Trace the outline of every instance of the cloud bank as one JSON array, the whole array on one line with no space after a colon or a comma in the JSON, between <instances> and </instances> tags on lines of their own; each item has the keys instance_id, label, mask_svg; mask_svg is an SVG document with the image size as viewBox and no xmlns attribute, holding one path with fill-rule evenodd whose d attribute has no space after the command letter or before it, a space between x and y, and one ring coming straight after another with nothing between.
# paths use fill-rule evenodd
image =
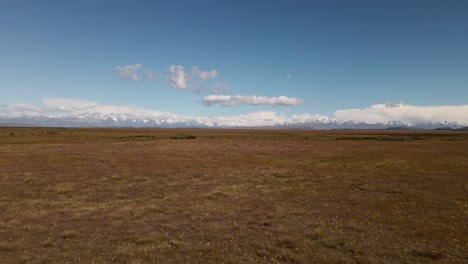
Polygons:
<instances>
[{"instance_id":1,"label":"cloud bank","mask_svg":"<svg viewBox=\"0 0 468 264\"><path fill-rule=\"evenodd\" d=\"M397 120L409 124L414 124L428 122L442 122L446 121L453 122L460 122L468 124L468 105L454 106L417 106L400 103L398 104L375 104L363 109L353 109L339 110L334 113L334 118L340 121L345 121L349 120L370 123L383 123Z\"/></svg>"},{"instance_id":2,"label":"cloud bank","mask_svg":"<svg viewBox=\"0 0 468 264\"><path fill-rule=\"evenodd\" d=\"M127 126L150 124L156 126L160 125L221 127L232 126L263 126L303 124L307 123L338 124L354 121L370 124L384 123L394 121L400 121L410 125L434 122L456 122L462 125L468 125L468 105L454 106L418 106L403 104L376 104L366 108L338 110L330 117L318 114L307 113L288 115L272 111L263 111L231 116L186 116L165 112L145 109L132 105L107 105L96 102L61 98L45 98L40 106L21 104L8 105L0 104L0 121L15 118L25 118L30 121L34 120L57 119L61 122L53 125L63 125L62 121L71 120L75 122L82 120L94 120L95 123L84 123L98 125L107 124L108 121L118 125ZM270 97L266 102L270 102ZM48 124L39 122L38 124Z\"/></svg>"},{"instance_id":3,"label":"cloud bank","mask_svg":"<svg viewBox=\"0 0 468 264\"><path fill-rule=\"evenodd\" d=\"M216 105L227 106L250 105L260 105L283 106L297 106L302 104L303 100L296 98L292 98L284 96L274 97L270 97L250 95L209 95L204 97L202 101L205 105L209 106Z\"/></svg>"}]
</instances>

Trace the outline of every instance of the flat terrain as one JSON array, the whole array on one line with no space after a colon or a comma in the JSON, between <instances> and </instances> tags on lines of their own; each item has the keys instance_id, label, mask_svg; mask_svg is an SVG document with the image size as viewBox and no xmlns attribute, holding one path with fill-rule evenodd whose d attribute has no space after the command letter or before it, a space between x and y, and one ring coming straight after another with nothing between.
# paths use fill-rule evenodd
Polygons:
<instances>
[{"instance_id":1,"label":"flat terrain","mask_svg":"<svg viewBox=\"0 0 468 264\"><path fill-rule=\"evenodd\" d=\"M0 128L0 263L142 263L165 262L190 263L274 263L279 262L312 263L468 263L468 133L444 131L296 131L270 130L127 129Z\"/></svg>"}]
</instances>

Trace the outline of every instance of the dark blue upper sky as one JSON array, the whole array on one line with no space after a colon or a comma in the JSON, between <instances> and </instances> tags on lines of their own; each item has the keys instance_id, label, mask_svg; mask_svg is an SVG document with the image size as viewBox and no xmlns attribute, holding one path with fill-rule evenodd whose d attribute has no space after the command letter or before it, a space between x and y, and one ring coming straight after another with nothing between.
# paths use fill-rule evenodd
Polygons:
<instances>
[{"instance_id":1,"label":"dark blue upper sky","mask_svg":"<svg viewBox=\"0 0 468 264\"><path fill-rule=\"evenodd\" d=\"M109 104L132 104L147 108L183 114L213 115L218 114L235 114L263 110L272 110L272 106L207 107L199 102L216 82L227 83L231 95L284 96L302 98L306 103L297 107L286 107L278 110L287 114L308 112L312 113L329 114L338 109L365 107L374 103L402 101L413 105L455 105L466 104L468 100L468 1L182 1L34 1L6 0L0 2L0 103L38 103L44 96L88 100ZM194 64L203 70L216 70L219 76L202 84L206 92L201 94L170 88L164 77L169 65L182 65L188 72ZM160 74L156 80L121 80L112 70L117 66L141 64L143 69Z\"/></svg>"}]
</instances>

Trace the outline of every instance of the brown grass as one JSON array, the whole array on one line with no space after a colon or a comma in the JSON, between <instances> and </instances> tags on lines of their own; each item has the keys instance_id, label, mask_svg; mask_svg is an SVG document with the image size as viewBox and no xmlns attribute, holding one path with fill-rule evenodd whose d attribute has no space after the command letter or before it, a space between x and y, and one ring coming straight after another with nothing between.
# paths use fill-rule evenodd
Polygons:
<instances>
[{"instance_id":1,"label":"brown grass","mask_svg":"<svg viewBox=\"0 0 468 264\"><path fill-rule=\"evenodd\" d=\"M432 261L439 263L462 263L468 261L468 203L467 199L468 167L468 134L463 132L373 131L319 131L160 129L87 129L1 128L0 133L0 263L144 263L165 262L188 263L311 263L426 263Z\"/></svg>"}]
</instances>

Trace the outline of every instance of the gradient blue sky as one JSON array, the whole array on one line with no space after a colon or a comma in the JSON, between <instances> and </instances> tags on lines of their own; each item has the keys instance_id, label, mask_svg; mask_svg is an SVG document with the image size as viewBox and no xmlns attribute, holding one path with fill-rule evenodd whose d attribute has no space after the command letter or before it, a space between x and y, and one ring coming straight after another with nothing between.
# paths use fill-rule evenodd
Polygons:
<instances>
[{"instance_id":1,"label":"gradient blue sky","mask_svg":"<svg viewBox=\"0 0 468 264\"><path fill-rule=\"evenodd\" d=\"M398 102L421 106L463 105L468 103L468 1L223 1L37 1L5 0L0 2L0 104L14 104L21 103L39 105L44 97L54 97L94 101L111 105L136 105L143 108L169 112L184 115L231 115L267 110L290 114L310 113L332 115L335 110L367 107L375 103ZM300 98L306 102L298 107L248 106L225 107L204 105L199 102L208 94L214 82L228 83L230 95L284 96ZM217 70L218 77L203 84L207 92L199 94L170 87L164 77L169 65L182 65L187 72L194 64L205 70ZM141 64L143 68L163 75L155 80L122 80L112 70L117 66Z\"/></svg>"}]
</instances>

